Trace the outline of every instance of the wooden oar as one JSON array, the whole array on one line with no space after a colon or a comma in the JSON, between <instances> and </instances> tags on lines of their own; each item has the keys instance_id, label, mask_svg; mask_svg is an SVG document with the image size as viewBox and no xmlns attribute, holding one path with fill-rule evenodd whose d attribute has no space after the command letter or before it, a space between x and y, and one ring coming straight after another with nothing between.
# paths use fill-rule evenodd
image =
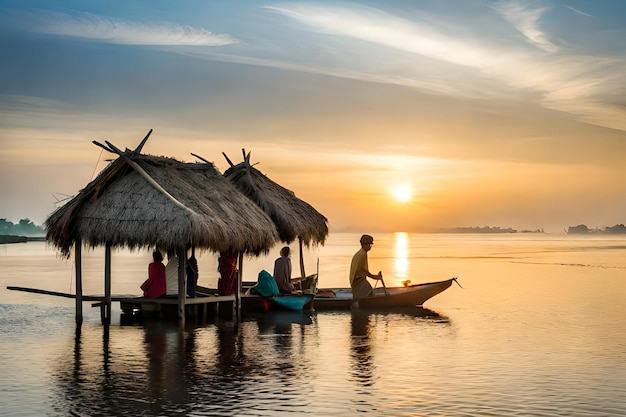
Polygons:
<instances>
[{"instance_id":1,"label":"wooden oar","mask_svg":"<svg viewBox=\"0 0 626 417\"><path fill-rule=\"evenodd\" d=\"M382 272L379 271L380 279L381 282L385 292L385 295L389 295L389 291L388 293L384 280L382 276Z\"/></svg>"}]
</instances>

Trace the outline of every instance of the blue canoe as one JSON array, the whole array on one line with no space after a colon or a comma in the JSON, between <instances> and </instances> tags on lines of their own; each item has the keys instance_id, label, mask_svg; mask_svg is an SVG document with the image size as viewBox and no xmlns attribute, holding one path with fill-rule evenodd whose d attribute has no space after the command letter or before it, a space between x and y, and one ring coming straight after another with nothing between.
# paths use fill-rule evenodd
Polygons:
<instances>
[{"instance_id":1,"label":"blue canoe","mask_svg":"<svg viewBox=\"0 0 626 417\"><path fill-rule=\"evenodd\" d=\"M256 295L244 294L241 298L243 311L252 312L266 312L272 310L302 311L308 305L310 306L314 296L313 294L291 295L282 295L270 297L263 297Z\"/></svg>"},{"instance_id":2,"label":"blue canoe","mask_svg":"<svg viewBox=\"0 0 626 417\"><path fill-rule=\"evenodd\" d=\"M311 302L314 296L311 294L303 294L301 295L289 295L277 296L272 298L273 304L283 309L290 310L299 311L303 309L305 305Z\"/></svg>"}]
</instances>

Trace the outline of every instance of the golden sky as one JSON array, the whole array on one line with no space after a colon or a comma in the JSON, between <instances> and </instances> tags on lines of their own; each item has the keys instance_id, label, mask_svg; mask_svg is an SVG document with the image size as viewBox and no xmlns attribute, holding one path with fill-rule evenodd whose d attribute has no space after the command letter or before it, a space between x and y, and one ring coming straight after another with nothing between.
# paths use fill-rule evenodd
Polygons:
<instances>
[{"instance_id":1,"label":"golden sky","mask_svg":"<svg viewBox=\"0 0 626 417\"><path fill-rule=\"evenodd\" d=\"M40 225L65 196L75 195L112 158L90 142L108 140L118 147L134 148L149 129L155 129L143 152L194 161L191 151L213 162L223 172L228 166L221 152L239 163L242 147L251 152L258 169L324 213L332 231L418 231L445 227L496 226L561 232L570 225L609 226L626 222L626 102L625 28L626 6L619 2L553 1L444 1L328 2L194 1L163 4L146 1L126 2L42 1L20 0L0 3L0 194L0 216L15 222L26 216Z\"/></svg>"}]
</instances>

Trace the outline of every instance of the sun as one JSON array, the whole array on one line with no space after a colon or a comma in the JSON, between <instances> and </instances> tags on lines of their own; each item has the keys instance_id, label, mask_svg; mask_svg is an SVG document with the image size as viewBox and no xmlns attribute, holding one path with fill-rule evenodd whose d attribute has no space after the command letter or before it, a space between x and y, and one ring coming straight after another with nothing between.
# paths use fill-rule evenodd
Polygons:
<instances>
[{"instance_id":1,"label":"sun","mask_svg":"<svg viewBox=\"0 0 626 417\"><path fill-rule=\"evenodd\" d=\"M402 203L407 203L411 201L413 196L413 192L412 187L408 184L401 184L396 186L391 189L391 195L395 198L397 202Z\"/></svg>"}]
</instances>

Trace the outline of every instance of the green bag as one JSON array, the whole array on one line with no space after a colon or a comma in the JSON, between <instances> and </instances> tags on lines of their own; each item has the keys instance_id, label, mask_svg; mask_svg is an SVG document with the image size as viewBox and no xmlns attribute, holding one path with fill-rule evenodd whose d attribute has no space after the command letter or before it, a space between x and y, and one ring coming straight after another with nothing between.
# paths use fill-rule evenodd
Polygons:
<instances>
[{"instance_id":1,"label":"green bag","mask_svg":"<svg viewBox=\"0 0 626 417\"><path fill-rule=\"evenodd\" d=\"M255 292L264 297L270 297L275 296L279 294L279 290L276 282L272 275L263 269L259 274L257 283L255 287Z\"/></svg>"}]
</instances>

